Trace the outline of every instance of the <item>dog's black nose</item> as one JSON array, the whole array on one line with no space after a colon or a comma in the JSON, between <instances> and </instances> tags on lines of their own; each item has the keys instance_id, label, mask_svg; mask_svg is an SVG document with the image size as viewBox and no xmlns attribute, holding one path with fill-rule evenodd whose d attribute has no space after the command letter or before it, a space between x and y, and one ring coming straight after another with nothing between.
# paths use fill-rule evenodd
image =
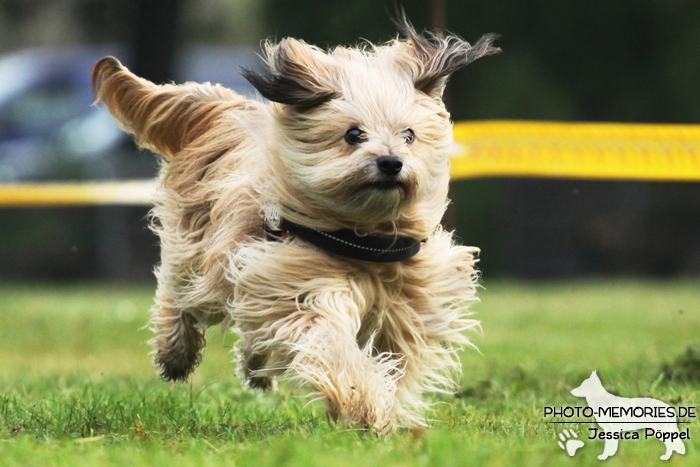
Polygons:
<instances>
[{"instance_id":1,"label":"dog's black nose","mask_svg":"<svg viewBox=\"0 0 700 467\"><path fill-rule=\"evenodd\" d=\"M403 162L399 157L393 156L381 156L376 161L378 167L382 173L388 176L395 176L399 174L403 166Z\"/></svg>"}]
</instances>

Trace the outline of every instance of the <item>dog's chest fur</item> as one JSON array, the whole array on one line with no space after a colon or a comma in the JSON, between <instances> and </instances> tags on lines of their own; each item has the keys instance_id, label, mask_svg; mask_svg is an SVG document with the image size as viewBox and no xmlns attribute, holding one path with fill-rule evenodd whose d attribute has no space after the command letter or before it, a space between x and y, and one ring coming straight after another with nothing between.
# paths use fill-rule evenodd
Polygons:
<instances>
[{"instance_id":1,"label":"dog's chest fur","mask_svg":"<svg viewBox=\"0 0 700 467\"><path fill-rule=\"evenodd\" d=\"M269 325L278 330L288 320L298 320L300 315L316 316L328 314L354 328L359 343L364 344L371 338L380 340L401 332L401 339L420 340L424 333L435 332L434 326L447 322L451 324L439 332L452 333L449 328L461 326L458 316L463 314L466 305L475 299L474 249L452 244L449 233L439 230L424 245L418 255L406 261L385 264L343 259L326 253L299 239L293 239L285 243L258 241L241 246L232 258L229 276L233 290L233 297L228 301L233 319L238 325L253 332ZM453 315L454 319L445 321L446 315ZM413 333L406 333L404 329L411 329Z\"/></svg>"}]
</instances>

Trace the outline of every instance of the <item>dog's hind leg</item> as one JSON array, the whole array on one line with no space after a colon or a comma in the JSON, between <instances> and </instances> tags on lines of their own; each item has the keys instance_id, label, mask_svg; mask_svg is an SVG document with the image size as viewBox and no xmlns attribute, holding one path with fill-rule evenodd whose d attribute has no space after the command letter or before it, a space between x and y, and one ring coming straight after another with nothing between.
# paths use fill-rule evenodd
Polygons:
<instances>
[{"instance_id":1,"label":"dog's hind leg","mask_svg":"<svg viewBox=\"0 0 700 467\"><path fill-rule=\"evenodd\" d=\"M198 326L196 318L191 314L177 309L170 298L164 296L164 292L159 289L156 296L156 303L153 308L150 323L151 329L156 335L149 343L154 347L153 356L154 365L159 369L160 376L167 381L185 381L201 361L201 357L205 344L204 329Z\"/></svg>"},{"instance_id":2,"label":"dog's hind leg","mask_svg":"<svg viewBox=\"0 0 700 467\"><path fill-rule=\"evenodd\" d=\"M678 438L675 439L664 441L664 444L666 448L666 452L659 458L662 460L668 460L672 455L674 451L682 455L685 454L685 446L682 440ZM674 423L674 427L666 432L672 433L678 433L678 430Z\"/></svg>"}]
</instances>

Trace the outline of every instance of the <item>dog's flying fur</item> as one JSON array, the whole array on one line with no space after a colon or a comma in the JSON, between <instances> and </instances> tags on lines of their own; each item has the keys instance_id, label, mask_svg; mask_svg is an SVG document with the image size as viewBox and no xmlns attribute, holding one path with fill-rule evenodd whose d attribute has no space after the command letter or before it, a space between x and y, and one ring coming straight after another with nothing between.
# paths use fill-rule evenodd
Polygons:
<instances>
[{"instance_id":1,"label":"dog's flying fur","mask_svg":"<svg viewBox=\"0 0 700 467\"><path fill-rule=\"evenodd\" d=\"M184 381L200 361L206 327L217 324L233 326L238 334L239 371L252 387L271 388L277 375L288 372L317 389L335 420L373 426L377 432L423 422L421 392L451 389L453 372L460 369L456 351L470 342L462 333L478 323L465 317L469 303L475 300L475 248L456 245L439 224L447 203L452 126L440 96L450 73L482 56L497 53L489 34L472 46L460 38L433 33L418 34L402 15L398 22L403 38L365 49L339 47L327 52L293 38L265 45L265 68L259 72L244 70L244 74L270 104L248 100L223 87L209 84L157 85L134 75L112 57L101 58L92 71L94 90L125 130L135 135L137 143L165 157L153 211L153 229L161 238L161 265L157 268L158 288L152 317L154 360L164 380ZM335 255L293 236L281 242L266 241L262 217L272 212L299 225L326 231L348 228L364 234L407 236L426 240L417 256L396 263L374 263ZM378 157L399 157L404 167L392 187L379 186ZM343 136L353 127L363 131L360 144L349 144Z\"/></svg>"}]
</instances>

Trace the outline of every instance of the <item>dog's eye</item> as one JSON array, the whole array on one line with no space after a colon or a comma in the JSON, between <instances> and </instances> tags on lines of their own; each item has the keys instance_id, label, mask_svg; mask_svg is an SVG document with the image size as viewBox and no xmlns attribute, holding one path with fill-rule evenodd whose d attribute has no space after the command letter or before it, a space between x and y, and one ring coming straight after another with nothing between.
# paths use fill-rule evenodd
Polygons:
<instances>
[{"instance_id":1,"label":"dog's eye","mask_svg":"<svg viewBox=\"0 0 700 467\"><path fill-rule=\"evenodd\" d=\"M407 144L412 144L415 140L415 134L413 130L409 128L404 131L404 137Z\"/></svg>"},{"instance_id":2,"label":"dog's eye","mask_svg":"<svg viewBox=\"0 0 700 467\"><path fill-rule=\"evenodd\" d=\"M359 144L366 141L365 132L356 127L351 127L346 133L344 137L345 140L348 144L353 145Z\"/></svg>"}]
</instances>

